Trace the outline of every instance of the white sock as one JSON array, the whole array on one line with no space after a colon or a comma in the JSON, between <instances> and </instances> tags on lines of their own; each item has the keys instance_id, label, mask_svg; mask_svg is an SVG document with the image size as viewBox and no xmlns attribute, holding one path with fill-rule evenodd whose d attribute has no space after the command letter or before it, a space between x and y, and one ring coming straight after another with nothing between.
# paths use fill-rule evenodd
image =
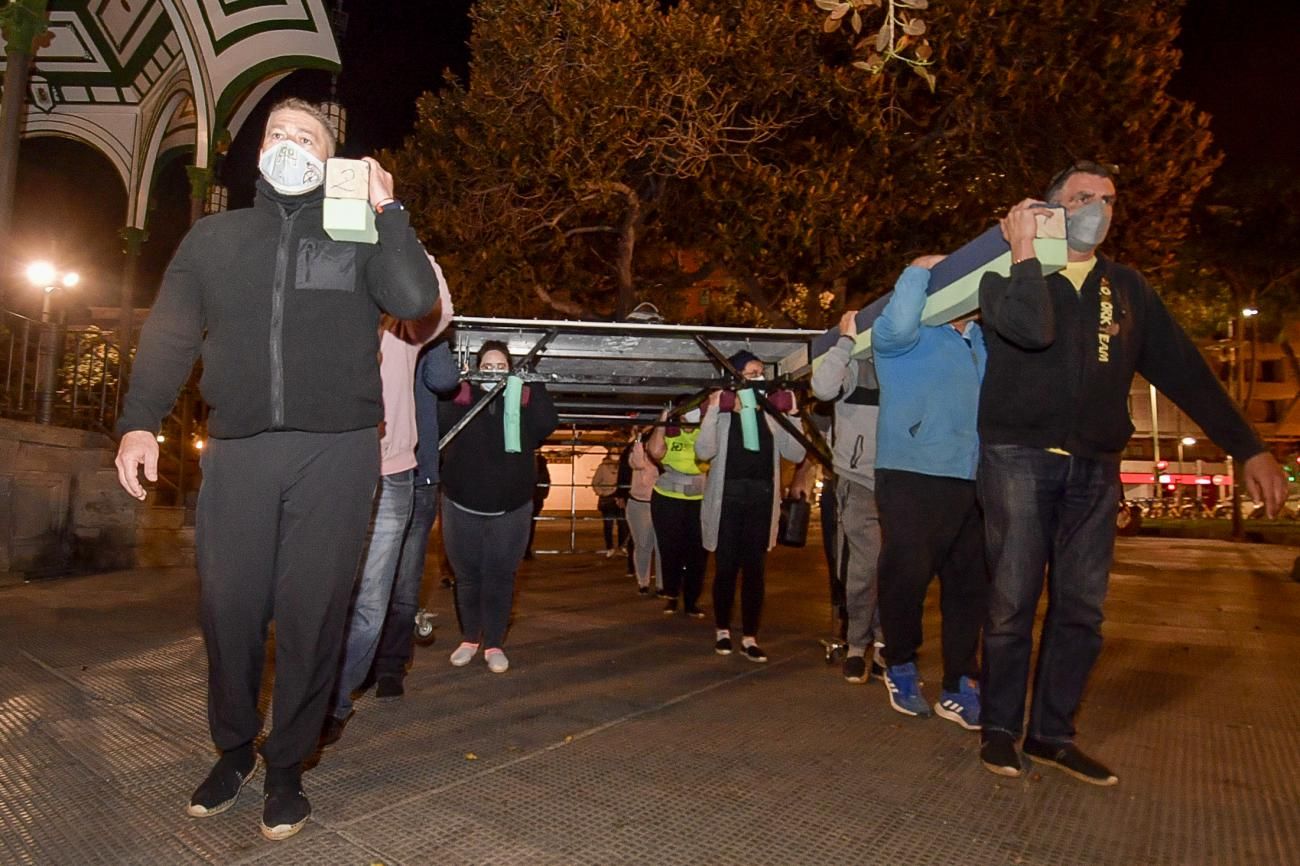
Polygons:
<instances>
[{"instance_id":1,"label":"white sock","mask_svg":"<svg viewBox=\"0 0 1300 866\"><path fill-rule=\"evenodd\" d=\"M756 638L751 636L744 636L742 639L742 647L749 647L756 646Z\"/></svg>"},{"instance_id":2,"label":"white sock","mask_svg":"<svg viewBox=\"0 0 1300 866\"><path fill-rule=\"evenodd\" d=\"M716 639L719 640L725 639L729 639L730 637L729 629L716 629Z\"/></svg>"}]
</instances>

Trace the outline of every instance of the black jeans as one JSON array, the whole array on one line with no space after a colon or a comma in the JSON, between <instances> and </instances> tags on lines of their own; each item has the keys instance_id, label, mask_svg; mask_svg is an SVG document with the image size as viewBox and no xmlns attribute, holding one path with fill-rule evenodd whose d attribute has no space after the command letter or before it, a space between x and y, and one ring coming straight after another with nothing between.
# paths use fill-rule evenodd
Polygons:
<instances>
[{"instance_id":1,"label":"black jeans","mask_svg":"<svg viewBox=\"0 0 1300 866\"><path fill-rule=\"evenodd\" d=\"M715 624L718 629L729 629L731 614L736 592L737 577L741 576L741 601L742 631L744 636L756 637L760 622L765 590L765 563L771 530L773 488L770 481L739 479L725 482L719 521L713 588Z\"/></svg>"},{"instance_id":2,"label":"black jeans","mask_svg":"<svg viewBox=\"0 0 1300 866\"><path fill-rule=\"evenodd\" d=\"M251 743L263 727L257 704L264 666L264 649L270 621L276 622L273 727L262 748L268 767L295 768L315 750L334 689L351 595L365 543L373 496L379 477L378 431L365 429L342 433L272 432L234 440L211 439L201 459L204 475L197 508L196 549L200 586L200 618L208 656L208 716L213 742L224 752Z\"/></svg>"},{"instance_id":3,"label":"black jeans","mask_svg":"<svg viewBox=\"0 0 1300 866\"><path fill-rule=\"evenodd\" d=\"M703 546L700 519L702 501L681 499L665 496L655 490L651 500L652 521L659 545L665 595L675 598L681 596L687 610L696 607L702 590L707 554Z\"/></svg>"},{"instance_id":4,"label":"black jeans","mask_svg":"<svg viewBox=\"0 0 1300 866\"><path fill-rule=\"evenodd\" d=\"M416 484L413 493L412 512L403 543L395 580L373 667L376 676L402 677L413 656L414 626L415 613L418 609L429 536L438 514L438 484Z\"/></svg>"},{"instance_id":5,"label":"black jeans","mask_svg":"<svg viewBox=\"0 0 1300 866\"><path fill-rule=\"evenodd\" d=\"M1038 448L1010 445L984 445L981 450L978 491L984 508L992 588L985 639L982 685L982 724L984 731L997 730L1017 736L1022 732L1036 609L1047 573L1049 600L1038 656L1028 733L1036 739L1057 743L1073 741L1074 719L1090 673L1101 648L1102 611L1113 554L1120 483L1117 463L1055 454Z\"/></svg>"},{"instance_id":6,"label":"black jeans","mask_svg":"<svg viewBox=\"0 0 1300 866\"><path fill-rule=\"evenodd\" d=\"M629 533L629 528L624 515L624 510L612 499L606 501L602 496L598 507L603 519L603 536L606 549L615 549L615 526L617 530L617 546L621 547L626 544Z\"/></svg>"},{"instance_id":7,"label":"black jeans","mask_svg":"<svg viewBox=\"0 0 1300 866\"><path fill-rule=\"evenodd\" d=\"M838 518L834 478L826 477L818 502L820 510L823 551L828 570L829 588L831 603L839 622L839 636L845 638L847 630L847 609L845 603L845 583L838 571L836 543Z\"/></svg>"},{"instance_id":8,"label":"black jeans","mask_svg":"<svg viewBox=\"0 0 1300 866\"><path fill-rule=\"evenodd\" d=\"M455 597L464 641L483 644L488 649L502 647L507 629L513 600L515 574L525 551L533 506L530 501L502 515L479 515L465 511L449 501L443 509L443 540L455 577Z\"/></svg>"},{"instance_id":9,"label":"black jeans","mask_svg":"<svg viewBox=\"0 0 1300 866\"><path fill-rule=\"evenodd\" d=\"M922 618L927 589L934 574L939 575L944 691L958 691L962 675L977 679L980 631L987 614L988 576L984 551L983 528L974 481L880 468L876 470L876 493L883 542L879 562L879 608L885 643L883 655L890 666L914 662L922 642Z\"/></svg>"}]
</instances>

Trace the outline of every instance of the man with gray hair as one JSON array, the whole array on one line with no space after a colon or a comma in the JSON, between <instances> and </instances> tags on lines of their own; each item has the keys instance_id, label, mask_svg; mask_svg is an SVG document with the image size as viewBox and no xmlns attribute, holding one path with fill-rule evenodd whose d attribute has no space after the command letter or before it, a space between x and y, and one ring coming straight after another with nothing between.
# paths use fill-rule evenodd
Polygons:
<instances>
[{"instance_id":1,"label":"man with gray hair","mask_svg":"<svg viewBox=\"0 0 1300 866\"><path fill-rule=\"evenodd\" d=\"M1017 746L1023 729L1036 608L1046 579L1050 600L1042 631L1024 751L1031 760L1055 767L1084 782L1104 786L1118 784L1118 775L1076 747L1074 722L1090 672L1102 648L1101 624L1115 537L1121 453L1133 430L1127 401L1135 372L1165 393L1237 462L1248 490L1274 515L1285 500L1286 482L1277 464L1228 396L1202 357L1140 272L1096 255L1113 218L1116 190L1111 170L1095 162L1076 162L1050 182L1045 201L1065 209L1069 261L1063 271L1045 276L1035 254L1036 214L1045 204L1028 198L1011 208L1000 224L1013 254L1009 277L986 273L978 289L988 355L979 408L980 461L977 475L992 581L981 678L982 764L993 773L1014 778L1023 772Z\"/></svg>"},{"instance_id":2,"label":"man with gray hair","mask_svg":"<svg viewBox=\"0 0 1300 866\"><path fill-rule=\"evenodd\" d=\"M116 462L122 486L139 500L146 497L137 472L157 481L159 427L199 355L203 357L202 395L211 408L197 518L196 545L201 620L208 656L208 714L211 736L221 756L189 801L188 814L199 819L227 811L256 770L255 740L263 727L257 704L269 623L275 621L274 723L260 750L267 766L261 831L269 839L284 839L300 830L312 812L301 787L302 762L315 750L335 680L349 599L364 543L373 491L379 478L379 427L383 413L377 356L381 310L403 319L422 318L438 299L438 281L383 168L369 157L369 197L379 238L375 245L333 241L322 228L324 161L334 154L335 139L319 108L290 99L272 108L263 134L254 206L200 219L182 240L143 328L129 391L118 424L121 440Z\"/></svg>"}]
</instances>

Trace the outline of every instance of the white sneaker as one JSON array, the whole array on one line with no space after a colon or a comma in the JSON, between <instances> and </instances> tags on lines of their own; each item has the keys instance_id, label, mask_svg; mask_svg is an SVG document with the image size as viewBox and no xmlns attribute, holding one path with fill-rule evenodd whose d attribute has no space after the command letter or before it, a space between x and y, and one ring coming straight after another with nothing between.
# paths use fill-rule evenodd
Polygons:
<instances>
[{"instance_id":1,"label":"white sneaker","mask_svg":"<svg viewBox=\"0 0 1300 866\"><path fill-rule=\"evenodd\" d=\"M489 669L493 673L505 673L509 667L509 661L505 653L500 648L493 648L485 651L485 660Z\"/></svg>"},{"instance_id":2,"label":"white sneaker","mask_svg":"<svg viewBox=\"0 0 1300 866\"><path fill-rule=\"evenodd\" d=\"M467 665L478 652L479 645L474 643L462 642L450 656L450 663L454 666L460 667Z\"/></svg>"}]
</instances>

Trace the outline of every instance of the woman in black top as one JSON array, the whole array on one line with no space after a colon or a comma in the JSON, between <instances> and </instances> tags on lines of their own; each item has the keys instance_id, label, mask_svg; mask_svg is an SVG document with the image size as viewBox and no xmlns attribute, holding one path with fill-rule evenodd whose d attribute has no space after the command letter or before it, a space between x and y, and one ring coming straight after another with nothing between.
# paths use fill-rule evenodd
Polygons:
<instances>
[{"instance_id":1,"label":"woman in black top","mask_svg":"<svg viewBox=\"0 0 1300 866\"><path fill-rule=\"evenodd\" d=\"M472 419L443 451L442 482L445 501L443 516L444 547L456 577L456 602L464 639L449 659L454 666L467 665L483 644L487 666L493 673L504 673L510 664L502 649L513 598L515 573L527 547L537 475L535 452L557 425L559 419L543 384L522 385L518 405L517 441L512 441L510 386ZM463 383L456 398L439 402L439 426L446 431L466 416L493 383ZM511 370L507 345L491 340L480 348L477 358L478 372L503 377Z\"/></svg>"}]
</instances>

